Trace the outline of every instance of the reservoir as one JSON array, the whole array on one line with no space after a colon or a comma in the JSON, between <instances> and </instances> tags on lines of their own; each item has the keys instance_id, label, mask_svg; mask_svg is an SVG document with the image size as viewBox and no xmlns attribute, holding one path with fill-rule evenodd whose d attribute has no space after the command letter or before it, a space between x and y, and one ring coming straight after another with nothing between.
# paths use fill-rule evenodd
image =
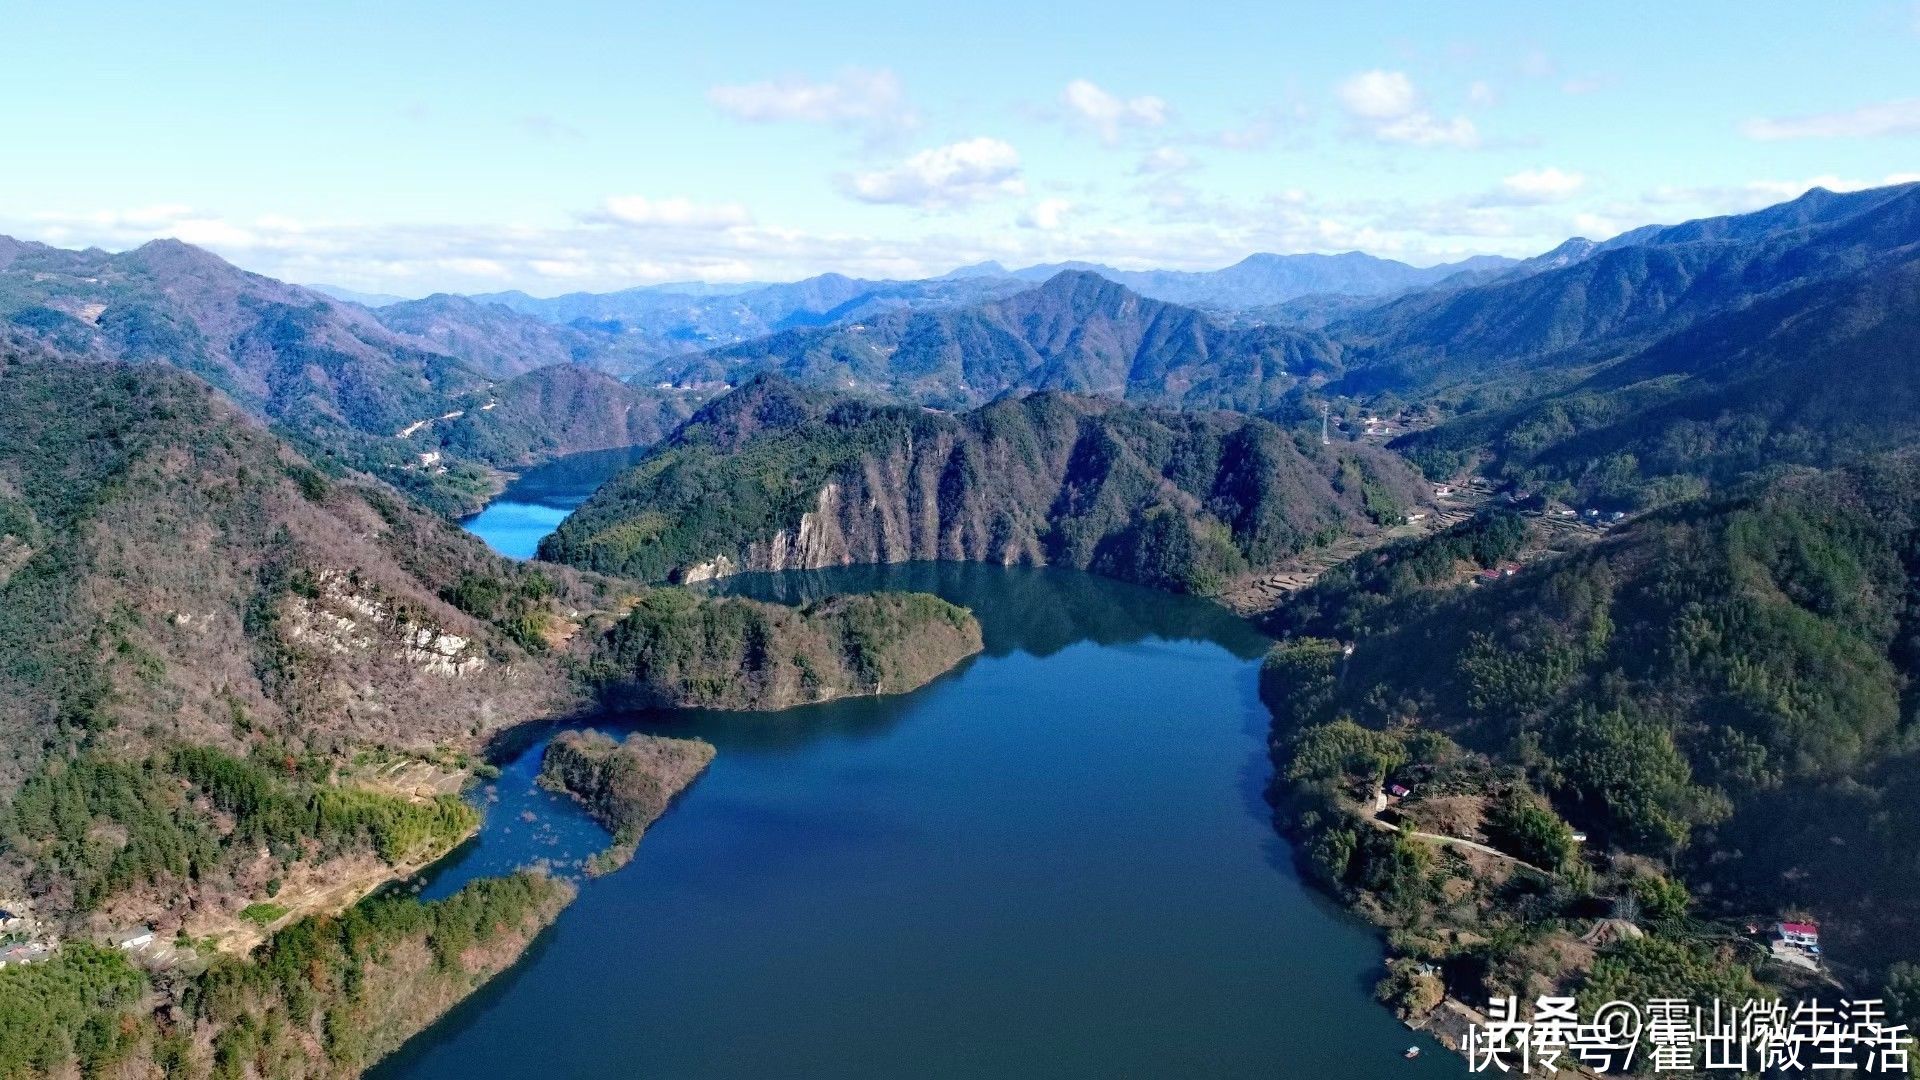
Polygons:
<instances>
[{"instance_id":1,"label":"reservoir","mask_svg":"<svg viewBox=\"0 0 1920 1080\"><path fill-rule=\"evenodd\" d=\"M713 766L650 831L627 868L583 883L580 897L517 965L380 1066L377 1077L714 1078L1303 1078L1345 1080L1464 1075L1462 1061L1400 1025L1369 994L1382 969L1378 939L1299 879L1262 795L1271 773L1255 677L1266 640L1219 606L1073 572L960 564L921 564L732 578L726 590L789 603L857 589L923 589L974 609L984 628L986 652L916 693L758 714L694 713L619 715L599 727L705 738L719 749ZM469 879L540 861L569 874L608 837L569 803L532 786L544 738L534 739L484 791L486 828L426 881L428 895L444 895ZM577 460L508 492L468 526L506 553L523 556L599 479Z\"/></svg>"}]
</instances>

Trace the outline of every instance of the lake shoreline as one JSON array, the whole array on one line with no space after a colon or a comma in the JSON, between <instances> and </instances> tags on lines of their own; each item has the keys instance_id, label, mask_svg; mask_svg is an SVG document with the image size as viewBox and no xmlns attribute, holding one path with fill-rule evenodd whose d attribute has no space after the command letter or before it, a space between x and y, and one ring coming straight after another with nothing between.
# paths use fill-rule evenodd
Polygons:
<instances>
[{"instance_id":1,"label":"lake shoreline","mask_svg":"<svg viewBox=\"0 0 1920 1080\"><path fill-rule=\"evenodd\" d=\"M566 914L516 964L382 1062L375 1076L417 1080L514 1067L523 1045L548 1040L590 1076L621 1062L647 1061L643 1074L742 1075L745 1058L716 1073L712 1053L759 1054L739 1033L702 1035L714 1007L775 992L757 985L847 919L867 930L821 956L808 979L827 980L797 1002L812 1031L782 1057L844 1076L871 1076L872 1027L845 1028L833 1003L854 990L868 950L911 928L920 905L971 907L938 920L966 931L971 953L1005 957L1004 966L985 970L909 941L883 947L870 961L934 967L949 1016L996 1010L1003 995L971 983L1017 970L1079 988L1057 999L1100 1029L1135 1014L1134 993L1159 994L1166 979L1085 978L1137 952L1052 933L1028 943L1023 935L1046 924L1055 875L1122 875L1091 893L1109 897L1083 916L1144 921L1122 939L1146 943L1175 925L1209 958L1182 964L1201 983L1151 1010L1168 1018L1081 1041L1025 1031L1033 1015L1004 1017L980 1052L999 1058L993 1076L1076 1074L1076 1059L1148 1063L1205 1030L1217 1063L1163 1067L1220 1076L1261 1075L1298 1055L1318 1077L1376 1077L1375 1055L1399 1068L1407 1032L1363 994L1381 955L1377 934L1318 890L1294 886L1293 855L1264 800L1268 719L1258 708L1253 677L1268 639L1220 604L1066 570L926 563L731 578L700 590L792 605L867 590L928 592L982 611L982 652L904 696L853 696L774 712L568 710L495 731L484 752L501 776L475 794L488 804L484 834L424 875L423 897L505 869L523 855L571 872L606 846L608 833L577 805L534 785L543 741L580 726L709 739L719 748L712 765L640 844L632 871L589 880ZM1266 1017L1298 985L1338 987L1334 1012L1353 1049L1328 1045L1324 1020L1295 1033L1310 1049L1282 1051ZM625 994L654 1000L667 1014L572 1033ZM952 737L963 754L880 768L852 762ZM919 1031L919 994L884 994L859 1008L906 1011L886 1027ZM899 865L905 894L870 911L870 868ZM1223 994L1251 955L1275 985L1262 995ZM937 787L871 804L863 788L882 775ZM1325 925L1305 951L1275 939L1271 927L1293 918ZM944 840L888 842L900 815L938 829ZM1050 870L1029 882L1022 843L1066 844L1040 862ZM988 790L1010 799L1004 820L973 821ZM960 868L1001 880L957 889L931 883ZM1197 924L1160 907L1191 888L1200 892L1179 907L1216 912ZM738 807L799 799L798 807L734 823ZM1098 830L1075 825L1126 789L1140 805L1112 804ZM839 846L857 837L882 849L843 866ZM786 1038L779 1016L759 1016L768 1053ZM921 1034L889 1055L929 1054L940 1039ZM788 870L784 861L729 852L813 851ZM764 898L752 878L771 871L783 882ZM1252 879L1211 900L1217 877ZM598 965L624 955L654 957L639 967ZM1431 1059L1408 1075L1454 1075ZM1222 720L1193 730L1198 743L1179 732L1209 714ZM776 934L781 948L751 946L760 933ZM955 845L973 853L958 864L942 851ZM575 1000L576 986L600 985L596 996ZM842 912L826 923L810 918L813 910ZM711 925L732 928L703 946ZM693 887L701 901L671 901ZM1064 773L1045 762L1075 761Z\"/></svg>"}]
</instances>

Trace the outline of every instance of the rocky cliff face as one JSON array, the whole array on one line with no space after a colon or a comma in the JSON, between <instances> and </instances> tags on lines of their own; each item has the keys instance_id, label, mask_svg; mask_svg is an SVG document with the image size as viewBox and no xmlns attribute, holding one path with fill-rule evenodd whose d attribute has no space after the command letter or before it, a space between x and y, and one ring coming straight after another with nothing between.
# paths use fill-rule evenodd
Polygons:
<instances>
[{"instance_id":1,"label":"rocky cliff face","mask_svg":"<svg viewBox=\"0 0 1920 1080\"><path fill-rule=\"evenodd\" d=\"M765 376L702 411L677 438L601 491L542 546L542 557L645 579L705 580L735 572L929 560L1066 565L1180 591L1209 592L1222 579L1345 535L1369 532L1423 501L1424 487L1411 469L1392 455L1353 444L1329 447L1254 418L1138 409L1105 400L1050 393L998 403L959 417L922 409L837 402Z\"/></svg>"}]
</instances>

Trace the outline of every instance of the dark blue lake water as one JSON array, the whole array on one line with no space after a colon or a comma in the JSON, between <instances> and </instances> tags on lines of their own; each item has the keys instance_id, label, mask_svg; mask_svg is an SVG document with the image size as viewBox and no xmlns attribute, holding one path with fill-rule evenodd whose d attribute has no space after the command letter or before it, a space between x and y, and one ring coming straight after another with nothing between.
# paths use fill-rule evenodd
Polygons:
<instances>
[{"instance_id":1,"label":"dark blue lake water","mask_svg":"<svg viewBox=\"0 0 1920 1080\"><path fill-rule=\"evenodd\" d=\"M711 768L648 834L630 866L584 885L580 897L520 963L380 1067L379 1077L925 1078L1428 1077L1463 1075L1461 1062L1403 1028L1368 997L1381 966L1378 940L1299 881L1260 794L1267 781L1266 716L1254 693L1262 638L1219 607L1077 573L966 565L921 565L734 579L728 589L779 601L875 587L926 589L973 608L985 627L987 652L917 693L763 714L692 713L625 716L601 726L707 738L720 752ZM573 806L532 787L542 741L535 740L489 789L485 832L438 871L426 891L442 895L469 879L541 860L567 871L607 841ZM527 551L525 516L482 515L470 525L505 552ZM564 511L559 493L504 498ZM1401 1060L1410 1042L1428 1048L1419 1061Z\"/></svg>"}]
</instances>

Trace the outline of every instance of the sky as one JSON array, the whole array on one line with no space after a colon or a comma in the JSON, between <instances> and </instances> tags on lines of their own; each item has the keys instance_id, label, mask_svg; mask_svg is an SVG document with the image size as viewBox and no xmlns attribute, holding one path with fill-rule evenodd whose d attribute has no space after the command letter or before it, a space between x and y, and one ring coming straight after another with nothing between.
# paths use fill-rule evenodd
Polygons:
<instances>
[{"instance_id":1,"label":"sky","mask_svg":"<svg viewBox=\"0 0 1920 1080\"><path fill-rule=\"evenodd\" d=\"M958 4L318 3L290 6L210 0L184 5L11 1L1 5L0 233L60 245L120 249L175 236L274 278L410 296L518 288L539 295L686 280L788 280L829 271L868 277L920 277L990 258L1014 266L1081 258L1125 268L1216 269L1256 252L1365 252L1424 265L1476 254L1534 255L1575 234L1599 238L1639 225L1754 209L1820 186L1844 190L1920 177L1920 0L1555 4L1000 2Z\"/></svg>"}]
</instances>

